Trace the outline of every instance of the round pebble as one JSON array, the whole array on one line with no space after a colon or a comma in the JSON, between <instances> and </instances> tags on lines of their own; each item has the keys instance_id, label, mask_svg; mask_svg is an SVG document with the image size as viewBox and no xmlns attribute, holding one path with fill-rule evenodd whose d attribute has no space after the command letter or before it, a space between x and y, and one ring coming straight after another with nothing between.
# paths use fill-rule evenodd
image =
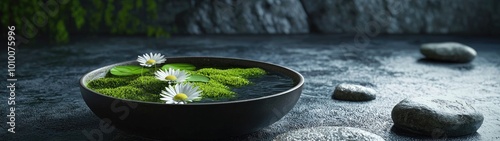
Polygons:
<instances>
[{"instance_id":1,"label":"round pebble","mask_svg":"<svg viewBox=\"0 0 500 141\"><path fill-rule=\"evenodd\" d=\"M472 48L468 46L459 43L453 42L445 42L443 43L431 43L423 44L420 49L420 52L428 59L440 61L457 62L464 63L469 62L473 60L477 54L477 52Z\"/></svg>"},{"instance_id":2,"label":"round pebble","mask_svg":"<svg viewBox=\"0 0 500 141\"><path fill-rule=\"evenodd\" d=\"M356 101L367 101L376 99L376 92L374 89L359 85L353 84L342 83L342 84L337 85L333 93L332 98L335 99L339 100Z\"/></svg>"},{"instance_id":3,"label":"round pebble","mask_svg":"<svg viewBox=\"0 0 500 141\"><path fill-rule=\"evenodd\" d=\"M324 126L319 127L306 128L288 132L280 135L274 138L274 141L312 141L310 140L319 141L375 141L384 141L383 138L375 134L365 131L361 129L350 127L342 127Z\"/></svg>"},{"instance_id":4,"label":"round pebble","mask_svg":"<svg viewBox=\"0 0 500 141\"><path fill-rule=\"evenodd\" d=\"M483 122L483 115L468 103L460 99L451 97L437 96L431 97L423 97L409 98L402 101L395 106L392 111L392 119L396 128L406 132L423 135L434 136L460 136L474 133L479 129Z\"/></svg>"}]
</instances>

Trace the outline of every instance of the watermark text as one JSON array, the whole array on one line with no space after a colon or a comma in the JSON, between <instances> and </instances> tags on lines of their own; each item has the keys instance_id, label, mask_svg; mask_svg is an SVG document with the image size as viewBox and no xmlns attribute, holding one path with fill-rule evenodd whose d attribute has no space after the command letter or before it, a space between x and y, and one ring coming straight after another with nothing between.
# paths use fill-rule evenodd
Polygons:
<instances>
[{"instance_id":1,"label":"watermark text","mask_svg":"<svg viewBox=\"0 0 500 141\"><path fill-rule=\"evenodd\" d=\"M15 60L16 50L15 45L16 47L15 40L16 40L15 35L15 26L8 26L8 32L7 53L8 55L7 60L8 58L7 65L7 71L8 75L7 80L7 87L9 94L7 102L8 106L8 115L6 115L7 119L7 127L8 132L13 133L15 133L15 108L16 100L15 102L16 94L16 82L17 80L15 76L16 72L16 64Z\"/></svg>"}]
</instances>

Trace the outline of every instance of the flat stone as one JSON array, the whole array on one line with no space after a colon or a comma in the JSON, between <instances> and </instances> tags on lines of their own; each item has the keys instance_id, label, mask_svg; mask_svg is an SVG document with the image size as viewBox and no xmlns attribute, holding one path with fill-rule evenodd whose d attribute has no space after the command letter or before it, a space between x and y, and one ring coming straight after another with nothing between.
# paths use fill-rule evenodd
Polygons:
<instances>
[{"instance_id":1,"label":"flat stone","mask_svg":"<svg viewBox=\"0 0 500 141\"><path fill-rule=\"evenodd\" d=\"M274 141L301 141L305 140L338 141L345 141L343 140L349 141L353 140L360 141L384 141L383 138L375 134L365 131L361 129L350 127L340 127L324 126L319 127L306 128L288 132L280 135L274 138Z\"/></svg>"},{"instance_id":2,"label":"flat stone","mask_svg":"<svg viewBox=\"0 0 500 141\"><path fill-rule=\"evenodd\" d=\"M332 98L335 99L339 100L356 101L367 101L376 99L376 92L374 89L359 85L353 84L342 83L338 85L337 85L333 93Z\"/></svg>"},{"instance_id":3,"label":"flat stone","mask_svg":"<svg viewBox=\"0 0 500 141\"><path fill-rule=\"evenodd\" d=\"M471 105L463 100L451 97L438 96L426 97L408 98L402 101L395 106L392 111L392 118L394 122L394 126L398 129L411 133L432 136L439 134L439 136L460 136L474 133L479 129L483 122L484 116Z\"/></svg>"},{"instance_id":4,"label":"flat stone","mask_svg":"<svg viewBox=\"0 0 500 141\"><path fill-rule=\"evenodd\" d=\"M477 54L477 52L472 48L468 46L459 43L451 42L445 42L443 43L431 43L423 44L420 49L420 52L427 58L433 60L443 61L456 62L463 62L461 63L469 62L473 60Z\"/></svg>"}]
</instances>

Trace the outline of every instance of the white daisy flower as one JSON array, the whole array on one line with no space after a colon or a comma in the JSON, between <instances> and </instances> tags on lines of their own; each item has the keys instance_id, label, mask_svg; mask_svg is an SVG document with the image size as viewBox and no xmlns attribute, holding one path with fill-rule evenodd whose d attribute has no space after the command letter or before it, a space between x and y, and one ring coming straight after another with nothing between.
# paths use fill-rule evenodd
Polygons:
<instances>
[{"instance_id":1,"label":"white daisy flower","mask_svg":"<svg viewBox=\"0 0 500 141\"><path fill-rule=\"evenodd\" d=\"M156 54L151 53L147 54L147 53L142 56L138 56L137 60L140 64L141 66L150 67L154 65L164 63L166 60L163 55L162 55L159 53L154 53Z\"/></svg>"},{"instance_id":2,"label":"white daisy flower","mask_svg":"<svg viewBox=\"0 0 500 141\"><path fill-rule=\"evenodd\" d=\"M161 94L159 94L163 97L159 99L164 100L166 104L185 104L189 102L192 102L193 100L201 98L200 95L201 91L198 90L199 88L187 83L180 83L182 84L177 84L173 86L171 85L167 87L165 87L167 91L162 90Z\"/></svg>"},{"instance_id":3,"label":"white daisy flower","mask_svg":"<svg viewBox=\"0 0 500 141\"><path fill-rule=\"evenodd\" d=\"M155 72L155 74L156 78L162 81L172 82L176 82L178 83L183 82L190 76L187 72L180 70L179 69L175 70L171 68L167 69L169 70L160 70Z\"/></svg>"}]
</instances>

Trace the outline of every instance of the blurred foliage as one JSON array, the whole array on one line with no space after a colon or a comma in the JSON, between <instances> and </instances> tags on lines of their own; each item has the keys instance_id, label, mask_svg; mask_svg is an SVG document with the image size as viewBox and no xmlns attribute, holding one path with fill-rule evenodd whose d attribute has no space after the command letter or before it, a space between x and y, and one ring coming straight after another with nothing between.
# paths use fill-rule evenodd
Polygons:
<instances>
[{"instance_id":1,"label":"blurred foliage","mask_svg":"<svg viewBox=\"0 0 500 141\"><path fill-rule=\"evenodd\" d=\"M0 18L2 26L7 26L14 25L19 28L24 25L26 20L34 24L38 30L38 34L42 33L57 43L64 43L69 41L70 32L77 32L85 31L93 34L100 33L109 33L119 35L145 34L156 37L169 37L170 35L166 30L159 26L145 23L144 21L155 21L158 17L157 4L155 0L123 0L119 1L111 0L89 0L85 1L73 0L8 0L0 2L0 6L2 15ZM46 3L52 3L48 7L49 11L47 11L41 6ZM50 13L51 10L56 12Z\"/></svg>"}]
</instances>

